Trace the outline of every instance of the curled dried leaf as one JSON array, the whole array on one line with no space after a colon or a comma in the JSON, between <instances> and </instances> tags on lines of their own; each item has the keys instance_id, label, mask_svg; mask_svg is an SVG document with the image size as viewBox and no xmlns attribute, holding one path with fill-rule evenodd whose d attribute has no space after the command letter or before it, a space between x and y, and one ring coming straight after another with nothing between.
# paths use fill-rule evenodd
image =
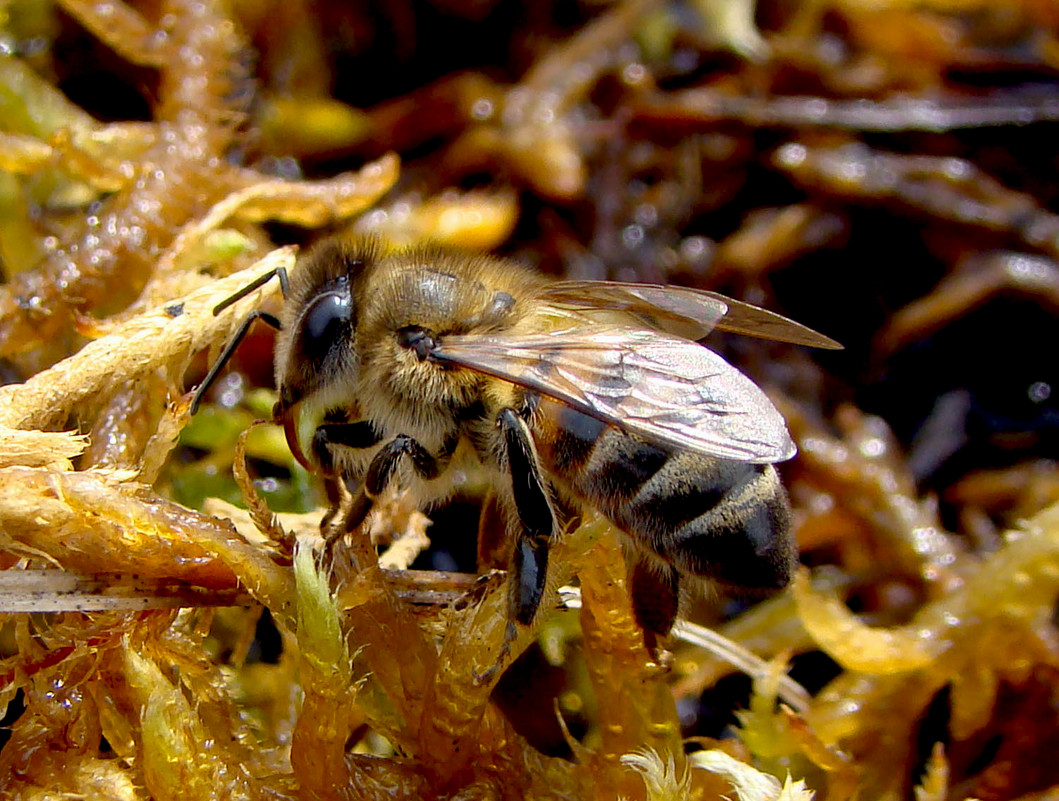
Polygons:
<instances>
[{"instance_id":1,"label":"curled dried leaf","mask_svg":"<svg viewBox=\"0 0 1059 801\"><path fill-rule=\"evenodd\" d=\"M253 429L260 425L267 425L268 421L256 420L239 435L236 443L233 464L233 471L236 482L248 506L249 516L259 531L267 536L272 543L289 545L291 541L289 533L284 530L277 518L257 491L246 465L246 447L247 439Z\"/></svg>"},{"instance_id":2,"label":"curled dried leaf","mask_svg":"<svg viewBox=\"0 0 1059 801\"><path fill-rule=\"evenodd\" d=\"M917 630L883 630L872 628L859 621L837 597L812 590L807 573L802 569L795 578L792 588L802 622L821 649L847 669L874 675L886 675L925 668L933 662L938 652L937 644L923 639Z\"/></svg>"},{"instance_id":3,"label":"curled dried leaf","mask_svg":"<svg viewBox=\"0 0 1059 801\"><path fill-rule=\"evenodd\" d=\"M131 319L106 336L90 343L73 356L34 376L23 384L0 387L0 424L16 428L46 428L64 425L74 410L118 389L123 382L136 379L148 372L169 367L183 368L193 353L223 340L231 331L238 312L230 310L216 317L212 308L261 275L279 268L294 269L294 248L276 249L248 269L211 283L181 299L173 300ZM275 288L266 288L257 292L258 297L273 292ZM234 306L242 311L249 304L244 300Z\"/></svg>"},{"instance_id":4,"label":"curled dried leaf","mask_svg":"<svg viewBox=\"0 0 1059 801\"><path fill-rule=\"evenodd\" d=\"M89 444L86 436L72 432L50 432L0 427L0 467L19 465L30 467L46 467L58 470L68 470L72 468L71 460L80 455Z\"/></svg>"},{"instance_id":5,"label":"curled dried leaf","mask_svg":"<svg viewBox=\"0 0 1059 801\"><path fill-rule=\"evenodd\" d=\"M230 590L239 582L280 614L289 608L290 578L265 553L242 540L228 524L158 497L147 487L130 481L131 475L104 471L59 472L36 468L12 467L0 470L0 520L8 550L32 557L43 554L60 566L80 574L120 572L175 581L202 588Z\"/></svg>"},{"instance_id":6,"label":"curled dried leaf","mask_svg":"<svg viewBox=\"0 0 1059 801\"><path fill-rule=\"evenodd\" d=\"M404 197L364 215L352 228L357 234L380 237L393 246L406 246L427 241L466 250L487 251L497 248L509 237L517 222L519 207L516 195L510 191L490 192L475 191L463 193L449 191L420 201L413 197Z\"/></svg>"}]
</instances>

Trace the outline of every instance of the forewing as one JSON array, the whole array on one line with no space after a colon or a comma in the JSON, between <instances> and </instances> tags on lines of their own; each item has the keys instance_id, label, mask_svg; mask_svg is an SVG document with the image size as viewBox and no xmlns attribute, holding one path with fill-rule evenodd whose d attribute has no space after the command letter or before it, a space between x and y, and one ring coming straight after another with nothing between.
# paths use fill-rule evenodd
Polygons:
<instances>
[{"instance_id":1,"label":"forewing","mask_svg":"<svg viewBox=\"0 0 1059 801\"><path fill-rule=\"evenodd\" d=\"M468 368L518 384L657 444L701 452L712 456L757 463L770 463L788 459L796 452L782 417L759 387L711 350L690 341L646 330L626 328L604 328L596 330L579 329L516 337L446 336L432 353L439 361Z\"/></svg>"},{"instance_id":2,"label":"forewing","mask_svg":"<svg viewBox=\"0 0 1059 801\"><path fill-rule=\"evenodd\" d=\"M842 347L837 342L779 314L711 292L686 287L603 281L560 281L549 286L543 295L547 301L560 307L575 310L590 318L598 311L619 311L630 315L649 327L688 339L697 340L717 329L768 339L821 348L836 349Z\"/></svg>"}]
</instances>

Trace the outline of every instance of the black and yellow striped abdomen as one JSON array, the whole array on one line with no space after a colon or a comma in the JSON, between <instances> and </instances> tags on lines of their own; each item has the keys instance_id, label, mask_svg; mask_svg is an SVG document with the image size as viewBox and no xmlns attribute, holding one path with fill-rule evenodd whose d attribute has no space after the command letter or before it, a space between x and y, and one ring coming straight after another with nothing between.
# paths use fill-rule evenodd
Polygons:
<instances>
[{"instance_id":1,"label":"black and yellow striped abdomen","mask_svg":"<svg viewBox=\"0 0 1059 801\"><path fill-rule=\"evenodd\" d=\"M784 587L789 580L796 556L790 535L790 506L773 466L719 459L693 452L669 450L647 442L556 402L542 400L535 420L537 447L544 466L570 493L607 516L642 549L654 554L679 572L746 588L768 589Z\"/></svg>"}]
</instances>

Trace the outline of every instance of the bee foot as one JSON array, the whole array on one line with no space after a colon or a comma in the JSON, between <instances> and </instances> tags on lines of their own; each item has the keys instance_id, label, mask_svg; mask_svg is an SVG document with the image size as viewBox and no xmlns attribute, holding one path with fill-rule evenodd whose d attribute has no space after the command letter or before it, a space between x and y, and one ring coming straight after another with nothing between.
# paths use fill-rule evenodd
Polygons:
<instances>
[{"instance_id":1,"label":"bee foot","mask_svg":"<svg viewBox=\"0 0 1059 801\"><path fill-rule=\"evenodd\" d=\"M663 675L668 673L672 670L674 662L674 654L670 651L664 648L653 648L649 650L650 660L647 664L648 671L659 675Z\"/></svg>"},{"instance_id":2,"label":"bee foot","mask_svg":"<svg viewBox=\"0 0 1059 801\"><path fill-rule=\"evenodd\" d=\"M488 669L480 673L472 668L472 676L476 686L483 686L492 682L510 659L511 649L511 643L518 637L518 628L513 622L509 621L506 628L503 643L497 656L496 662Z\"/></svg>"}]
</instances>

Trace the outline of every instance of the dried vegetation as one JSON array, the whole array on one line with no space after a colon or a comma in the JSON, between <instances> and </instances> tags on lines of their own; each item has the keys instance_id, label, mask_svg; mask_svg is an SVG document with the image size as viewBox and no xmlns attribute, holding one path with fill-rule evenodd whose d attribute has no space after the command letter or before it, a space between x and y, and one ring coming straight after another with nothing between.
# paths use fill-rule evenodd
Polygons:
<instances>
[{"instance_id":1,"label":"dried vegetation","mask_svg":"<svg viewBox=\"0 0 1059 801\"><path fill-rule=\"evenodd\" d=\"M1059 105L1059 7L1054 0L750 0L529 2L385 0L377 3L293 2L11 0L0 5L0 356L8 385L0 389L0 700L5 707L0 796L19 799L676 798L1050 799L1059 791L1059 642L1054 621L1059 572L1056 333L1059 302L1059 178L1054 145ZM805 569L790 592L745 608L723 597L695 605L694 617L763 659L751 682L710 652L677 643L669 669L651 662L630 614L619 547L604 521L590 520L556 548L554 586L577 583L579 601L505 643L503 574L474 578L475 482L430 524L405 497L389 505L325 569L316 549L321 499L270 426L247 427L269 411L269 338L251 335L212 402L191 422L186 391L249 309L280 302L269 285L215 318L213 305L275 265L294 266L294 246L344 227L399 242L430 240L507 253L556 275L694 284L776 308L846 343L844 353L818 355L759 341L715 342L769 390L788 418L801 454L785 467Z\"/></svg>"}]
</instances>

